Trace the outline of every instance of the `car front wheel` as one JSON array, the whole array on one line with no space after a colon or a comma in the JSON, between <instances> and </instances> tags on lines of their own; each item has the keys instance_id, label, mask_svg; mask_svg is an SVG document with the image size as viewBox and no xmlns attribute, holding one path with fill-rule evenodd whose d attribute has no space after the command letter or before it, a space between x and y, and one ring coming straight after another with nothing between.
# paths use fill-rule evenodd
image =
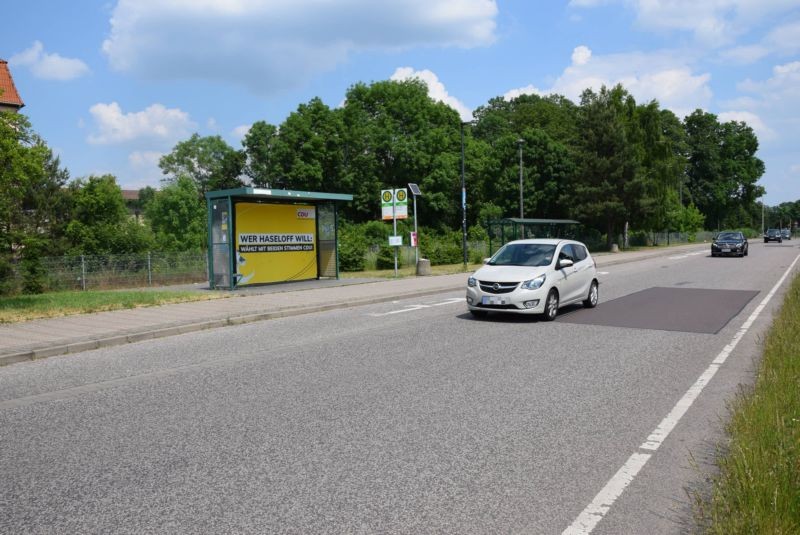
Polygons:
<instances>
[{"instance_id":1,"label":"car front wheel","mask_svg":"<svg viewBox=\"0 0 800 535\"><path fill-rule=\"evenodd\" d=\"M545 308L543 320L547 321L552 321L556 318L558 310L559 298L555 289L551 289L547 297L545 304Z\"/></svg>"},{"instance_id":2,"label":"car front wheel","mask_svg":"<svg viewBox=\"0 0 800 535\"><path fill-rule=\"evenodd\" d=\"M584 307L588 308L592 308L596 307L598 302L599 296L599 290L597 281L592 281L587 298L583 303Z\"/></svg>"}]
</instances>

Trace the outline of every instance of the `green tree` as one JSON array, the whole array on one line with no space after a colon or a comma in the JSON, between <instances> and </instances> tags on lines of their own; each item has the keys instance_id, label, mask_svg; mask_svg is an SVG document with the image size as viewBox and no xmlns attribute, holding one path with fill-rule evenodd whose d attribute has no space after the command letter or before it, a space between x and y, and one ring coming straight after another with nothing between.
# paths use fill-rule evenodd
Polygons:
<instances>
[{"instance_id":1,"label":"green tree","mask_svg":"<svg viewBox=\"0 0 800 535\"><path fill-rule=\"evenodd\" d=\"M343 127L340 113L334 112L318 98L314 98L307 104L300 105L280 126L280 135L272 142L271 159L273 174L276 182L292 189L311 191L340 192L344 188L341 180L342 148L342 133Z\"/></svg>"},{"instance_id":2,"label":"green tree","mask_svg":"<svg viewBox=\"0 0 800 535\"><path fill-rule=\"evenodd\" d=\"M576 217L605 230L609 247L625 222L641 212L640 205L644 196L644 184L637 172L640 164L634 145L630 140L629 126L636 102L619 84L610 90L603 86L598 94L588 89L581 96L580 129L583 135L580 145L580 168L571 196L575 202L574 213Z\"/></svg>"},{"instance_id":3,"label":"green tree","mask_svg":"<svg viewBox=\"0 0 800 535\"><path fill-rule=\"evenodd\" d=\"M271 187L280 177L276 175L274 160L273 147L278 137L278 131L276 127L264 121L257 121L252 126L242 141L246 159L243 171L245 175L249 177L253 185L259 187Z\"/></svg>"},{"instance_id":4,"label":"green tree","mask_svg":"<svg viewBox=\"0 0 800 535\"><path fill-rule=\"evenodd\" d=\"M172 152L162 157L159 162L159 166L167 177L164 182L169 183L176 181L179 176L187 176L194 180L201 198L208 191L241 187L243 183L240 178L245 164L246 156L243 151L237 151L231 147L219 136L212 136L202 137L194 133L188 140L180 142L173 148Z\"/></svg>"},{"instance_id":5,"label":"green tree","mask_svg":"<svg viewBox=\"0 0 800 535\"><path fill-rule=\"evenodd\" d=\"M73 217L66 229L66 234L71 244L71 254L115 254L134 253L146 251L152 247L152 236L149 229L139 224L130 217L125 206L121 190L112 174L101 176L90 176L87 180L78 179L70 184L73 203L72 211Z\"/></svg>"},{"instance_id":6,"label":"green tree","mask_svg":"<svg viewBox=\"0 0 800 535\"><path fill-rule=\"evenodd\" d=\"M26 197L32 190L31 185L43 183L46 177L45 167L50 153L33 131L27 117L21 114L2 112L0 116L0 238L2 250L6 255L10 255L26 233L25 225L24 204Z\"/></svg>"},{"instance_id":7,"label":"green tree","mask_svg":"<svg viewBox=\"0 0 800 535\"><path fill-rule=\"evenodd\" d=\"M410 182L418 183L425 196L419 207L420 221L432 221L455 228L460 222L460 119L456 111L443 103L434 101L429 97L425 83L419 80L377 82L370 85L356 84L348 90L344 106L341 111L344 128L342 188L355 194L354 202L345 209L351 220L358 221L378 218L380 213L379 193L382 188L404 187Z\"/></svg>"},{"instance_id":8,"label":"green tree","mask_svg":"<svg viewBox=\"0 0 800 535\"><path fill-rule=\"evenodd\" d=\"M207 225L205 204L198 199L198 193L194 182L191 178L183 176L178 178L175 182L158 191L150 202L146 205L145 215L155 235L155 242L158 249L166 251L177 251L200 250L206 248Z\"/></svg>"},{"instance_id":9,"label":"green tree","mask_svg":"<svg viewBox=\"0 0 800 535\"><path fill-rule=\"evenodd\" d=\"M750 127L740 122L719 123L715 115L697 110L684 120L689 150L688 184L692 199L700 210L706 215L706 224L708 228L734 227L753 224L749 213L755 212L755 201L766 191L756 183L764 171L764 163L755 156L758 146L757 138Z\"/></svg>"}]
</instances>

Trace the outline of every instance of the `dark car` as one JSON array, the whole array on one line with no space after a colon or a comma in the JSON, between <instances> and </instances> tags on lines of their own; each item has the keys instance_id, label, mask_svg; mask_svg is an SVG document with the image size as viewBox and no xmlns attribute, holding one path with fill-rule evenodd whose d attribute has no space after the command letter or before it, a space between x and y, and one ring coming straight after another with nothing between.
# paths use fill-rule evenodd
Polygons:
<instances>
[{"instance_id":1,"label":"dark car","mask_svg":"<svg viewBox=\"0 0 800 535\"><path fill-rule=\"evenodd\" d=\"M732 255L742 257L747 256L749 252L749 247L748 242L742 232L732 231L728 231L719 233L712 242L711 247L711 257L727 255Z\"/></svg>"},{"instance_id":2,"label":"dark car","mask_svg":"<svg viewBox=\"0 0 800 535\"><path fill-rule=\"evenodd\" d=\"M777 241L778 243L782 243L782 234L780 229L768 229L764 235L764 243L772 241Z\"/></svg>"},{"instance_id":3,"label":"dark car","mask_svg":"<svg viewBox=\"0 0 800 535\"><path fill-rule=\"evenodd\" d=\"M789 240L791 240L791 230L789 229L782 229L781 231L782 239Z\"/></svg>"}]
</instances>

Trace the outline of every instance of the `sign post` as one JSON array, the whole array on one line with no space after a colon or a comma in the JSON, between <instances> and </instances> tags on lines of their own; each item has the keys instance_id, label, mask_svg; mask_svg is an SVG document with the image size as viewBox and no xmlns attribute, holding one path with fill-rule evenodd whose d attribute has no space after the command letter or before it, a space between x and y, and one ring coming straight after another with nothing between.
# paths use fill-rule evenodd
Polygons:
<instances>
[{"instance_id":1,"label":"sign post","mask_svg":"<svg viewBox=\"0 0 800 535\"><path fill-rule=\"evenodd\" d=\"M408 215L407 206L408 208L407 192L406 188L401 188L397 189L389 189L381 191L382 214L382 220L392 219L393 223L393 234L389 240L389 245L395 247L394 254L394 262L395 278L398 274L398 248L402 243L402 237L397 237L397 219L407 219Z\"/></svg>"},{"instance_id":2,"label":"sign post","mask_svg":"<svg viewBox=\"0 0 800 535\"><path fill-rule=\"evenodd\" d=\"M418 237L417 214L417 207L416 203L417 197L421 195L421 192L417 184L413 183L409 183L408 185L411 192L413 196L414 206L414 231L412 235L411 246L415 247L415 265L419 263L419 252Z\"/></svg>"}]
</instances>

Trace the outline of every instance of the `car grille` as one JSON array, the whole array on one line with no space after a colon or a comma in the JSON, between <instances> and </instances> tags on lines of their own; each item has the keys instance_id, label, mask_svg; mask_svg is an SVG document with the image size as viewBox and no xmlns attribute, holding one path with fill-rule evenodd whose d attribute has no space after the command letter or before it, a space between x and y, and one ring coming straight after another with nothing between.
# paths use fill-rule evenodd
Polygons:
<instances>
[{"instance_id":1,"label":"car grille","mask_svg":"<svg viewBox=\"0 0 800 535\"><path fill-rule=\"evenodd\" d=\"M520 283L518 282L501 282L479 281L480 287L483 292L495 294L502 294L509 293L515 290Z\"/></svg>"}]
</instances>

